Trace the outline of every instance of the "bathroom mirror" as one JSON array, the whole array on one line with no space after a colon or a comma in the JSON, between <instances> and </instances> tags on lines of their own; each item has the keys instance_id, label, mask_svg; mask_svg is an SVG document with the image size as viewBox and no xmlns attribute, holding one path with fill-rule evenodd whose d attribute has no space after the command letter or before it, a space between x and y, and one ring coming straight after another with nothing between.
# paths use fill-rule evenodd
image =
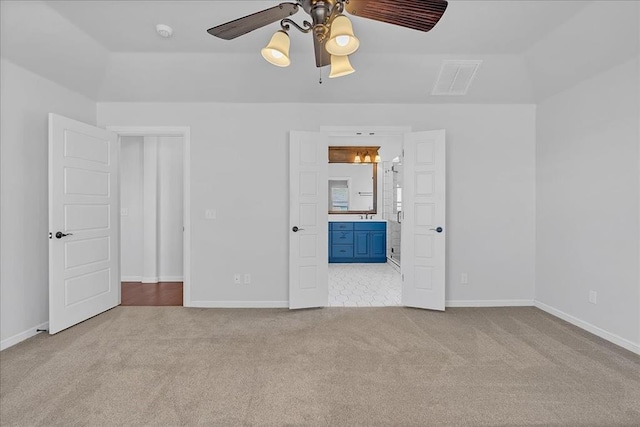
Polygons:
<instances>
[{"instance_id":1,"label":"bathroom mirror","mask_svg":"<svg viewBox=\"0 0 640 427\"><path fill-rule=\"evenodd\" d=\"M377 214L377 168L376 157L379 161L378 151L380 147L366 146L329 146L328 214Z\"/></svg>"}]
</instances>

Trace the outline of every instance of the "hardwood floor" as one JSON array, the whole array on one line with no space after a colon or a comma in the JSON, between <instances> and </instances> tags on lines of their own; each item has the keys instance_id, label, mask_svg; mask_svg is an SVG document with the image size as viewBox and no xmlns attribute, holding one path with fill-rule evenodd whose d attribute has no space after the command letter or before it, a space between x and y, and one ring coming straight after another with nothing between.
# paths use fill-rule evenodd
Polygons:
<instances>
[{"instance_id":1,"label":"hardwood floor","mask_svg":"<svg viewBox=\"0 0 640 427\"><path fill-rule=\"evenodd\" d=\"M183 282L160 282L156 284L151 283L129 282L121 282L121 306L183 306Z\"/></svg>"}]
</instances>

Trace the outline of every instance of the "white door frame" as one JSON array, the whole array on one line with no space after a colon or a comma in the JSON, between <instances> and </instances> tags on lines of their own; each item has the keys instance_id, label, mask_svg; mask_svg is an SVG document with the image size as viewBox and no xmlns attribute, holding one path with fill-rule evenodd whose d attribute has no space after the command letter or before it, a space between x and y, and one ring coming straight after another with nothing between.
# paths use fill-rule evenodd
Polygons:
<instances>
[{"instance_id":1,"label":"white door frame","mask_svg":"<svg viewBox=\"0 0 640 427\"><path fill-rule=\"evenodd\" d=\"M120 153L121 137L126 136L178 136L183 138L183 224L184 228L183 237L183 306L187 307L191 307L191 242L190 225L191 221L190 210L191 203L190 184L190 127L186 126L106 126L106 129L118 135L118 148ZM118 246L118 255L121 256L121 248ZM120 178L121 169L118 172Z\"/></svg>"}]
</instances>

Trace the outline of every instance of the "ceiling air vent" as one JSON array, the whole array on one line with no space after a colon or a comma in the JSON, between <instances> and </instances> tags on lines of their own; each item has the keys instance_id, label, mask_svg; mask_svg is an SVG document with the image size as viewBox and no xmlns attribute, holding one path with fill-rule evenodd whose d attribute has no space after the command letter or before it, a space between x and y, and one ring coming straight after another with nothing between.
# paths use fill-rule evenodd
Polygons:
<instances>
[{"instance_id":1,"label":"ceiling air vent","mask_svg":"<svg viewBox=\"0 0 640 427\"><path fill-rule=\"evenodd\" d=\"M480 60L445 60L442 66L433 90L431 95L465 95L469 89L470 85L473 80L482 61Z\"/></svg>"}]
</instances>

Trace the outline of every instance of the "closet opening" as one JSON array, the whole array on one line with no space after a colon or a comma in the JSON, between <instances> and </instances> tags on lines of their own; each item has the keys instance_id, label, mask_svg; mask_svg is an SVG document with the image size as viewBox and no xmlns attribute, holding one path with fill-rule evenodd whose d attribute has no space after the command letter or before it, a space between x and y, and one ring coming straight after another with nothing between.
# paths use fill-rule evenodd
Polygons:
<instances>
[{"instance_id":1,"label":"closet opening","mask_svg":"<svg viewBox=\"0 0 640 427\"><path fill-rule=\"evenodd\" d=\"M188 222L189 131L184 128L162 129L120 129L111 129L119 134L120 150L120 237L121 306L189 306L188 260L189 256Z\"/></svg>"}]
</instances>

